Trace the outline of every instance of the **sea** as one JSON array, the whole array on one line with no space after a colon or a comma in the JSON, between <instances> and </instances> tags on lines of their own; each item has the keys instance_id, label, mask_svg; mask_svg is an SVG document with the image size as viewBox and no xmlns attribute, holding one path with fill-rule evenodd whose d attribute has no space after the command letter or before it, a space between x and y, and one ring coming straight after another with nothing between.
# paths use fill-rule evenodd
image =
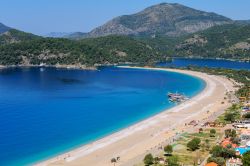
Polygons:
<instances>
[{"instance_id":1,"label":"sea","mask_svg":"<svg viewBox=\"0 0 250 166\"><path fill-rule=\"evenodd\" d=\"M0 70L0 165L8 166L21 165L31 165L66 152L104 137L177 105L168 101L167 92L176 92L184 94L189 97L195 96L205 88L205 82L198 78L182 74L171 72L121 68L113 67L102 67L97 70L87 70L65 69L38 67L24 67L20 68L9 68ZM235 62L230 61L196 60L175 59L172 64L179 66L186 66L191 63L200 64L204 66L216 66L241 69L250 69L249 63Z\"/></svg>"}]
</instances>

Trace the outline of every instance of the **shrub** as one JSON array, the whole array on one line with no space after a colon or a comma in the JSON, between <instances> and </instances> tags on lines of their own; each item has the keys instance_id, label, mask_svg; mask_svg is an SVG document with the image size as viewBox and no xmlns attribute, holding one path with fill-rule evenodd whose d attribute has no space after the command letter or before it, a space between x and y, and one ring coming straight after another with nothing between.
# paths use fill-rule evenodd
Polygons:
<instances>
[{"instance_id":1,"label":"shrub","mask_svg":"<svg viewBox=\"0 0 250 166\"><path fill-rule=\"evenodd\" d=\"M217 145L213 147L211 151L212 157L220 157L227 158L236 157L236 151L234 149L230 149L224 148L220 146Z\"/></svg>"},{"instance_id":2,"label":"shrub","mask_svg":"<svg viewBox=\"0 0 250 166\"><path fill-rule=\"evenodd\" d=\"M173 149L172 145L168 145L164 147L164 152L167 154L172 154L173 150Z\"/></svg>"},{"instance_id":3,"label":"shrub","mask_svg":"<svg viewBox=\"0 0 250 166\"><path fill-rule=\"evenodd\" d=\"M249 151L245 153L244 152L242 159L243 165L246 166L250 166L250 151Z\"/></svg>"},{"instance_id":4,"label":"shrub","mask_svg":"<svg viewBox=\"0 0 250 166\"><path fill-rule=\"evenodd\" d=\"M147 166L152 165L154 160L154 159L152 155L153 154L147 154L144 158L144 164Z\"/></svg>"},{"instance_id":5,"label":"shrub","mask_svg":"<svg viewBox=\"0 0 250 166\"><path fill-rule=\"evenodd\" d=\"M187 143L187 147L192 151L196 151L195 150L199 149L201 141L199 138L193 138L192 140Z\"/></svg>"},{"instance_id":6,"label":"shrub","mask_svg":"<svg viewBox=\"0 0 250 166\"><path fill-rule=\"evenodd\" d=\"M167 163L168 161L168 166L179 166L178 161L179 160L177 156L172 156L168 158Z\"/></svg>"},{"instance_id":7,"label":"shrub","mask_svg":"<svg viewBox=\"0 0 250 166\"><path fill-rule=\"evenodd\" d=\"M210 132L210 137L215 137L216 131L215 129L211 129Z\"/></svg>"},{"instance_id":8,"label":"shrub","mask_svg":"<svg viewBox=\"0 0 250 166\"><path fill-rule=\"evenodd\" d=\"M229 129L225 130L225 136L226 138L233 137L233 138L237 136L236 131L237 130L232 129Z\"/></svg>"}]
</instances>

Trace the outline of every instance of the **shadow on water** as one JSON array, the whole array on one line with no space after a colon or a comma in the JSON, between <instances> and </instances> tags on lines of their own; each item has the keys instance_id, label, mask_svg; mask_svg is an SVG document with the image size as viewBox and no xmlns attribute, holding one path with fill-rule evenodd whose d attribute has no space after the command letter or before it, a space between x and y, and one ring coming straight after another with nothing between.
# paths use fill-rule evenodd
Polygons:
<instances>
[{"instance_id":1,"label":"shadow on water","mask_svg":"<svg viewBox=\"0 0 250 166\"><path fill-rule=\"evenodd\" d=\"M70 78L57 78L57 80L64 84L79 84L84 83L82 80Z\"/></svg>"}]
</instances>

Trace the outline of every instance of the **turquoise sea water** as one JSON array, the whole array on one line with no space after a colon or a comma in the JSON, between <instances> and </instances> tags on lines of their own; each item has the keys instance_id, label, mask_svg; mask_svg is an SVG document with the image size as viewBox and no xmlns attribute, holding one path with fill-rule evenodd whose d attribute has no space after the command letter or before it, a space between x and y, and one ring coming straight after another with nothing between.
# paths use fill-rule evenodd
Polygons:
<instances>
[{"instance_id":1,"label":"turquoise sea water","mask_svg":"<svg viewBox=\"0 0 250 166\"><path fill-rule=\"evenodd\" d=\"M178 91L190 97L194 96L204 88L205 84L202 80L186 75L162 71L154 71L131 69L125 69L109 67L94 71L72 70L49 68L13 68L0 70L0 165L29 165L49 158L103 137L158 113L167 108L173 107L174 104L168 102L166 95L169 91L174 92Z\"/></svg>"}]
</instances>

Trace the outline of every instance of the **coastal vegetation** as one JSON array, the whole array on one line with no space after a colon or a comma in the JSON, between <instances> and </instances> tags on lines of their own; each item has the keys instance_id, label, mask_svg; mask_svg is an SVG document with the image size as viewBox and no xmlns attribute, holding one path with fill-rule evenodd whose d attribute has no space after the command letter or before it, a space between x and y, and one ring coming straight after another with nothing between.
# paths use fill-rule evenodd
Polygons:
<instances>
[{"instance_id":1,"label":"coastal vegetation","mask_svg":"<svg viewBox=\"0 0 250 166\"><path fill-rule=\"evenodd\" d=\"M173 151L173 149L172 145L168 145L164 147L164 151L166 154L167 155L171 155Z\"/></svg>"},{"instance_id":2,"label":"coastal vegetation","mask_svg":"<svg viewBox=\"0 0 250 166\"><path fill-rule=\"evenodd\" d=\"M187 148L188 146L189 150L194 151L198 149L199 149L201 141L199 138L194 138L187 143Z\"/></svg>"},{"instance_id":3,"label":"coastal vegetation","mask_svg":"<svg viewBox=\"0 0 250 166\"><path fill-rule=\"evenodd\" d=\"M29 41L33 41L35 39L41 39L42 37L37 36L30 33L23 32L15 29L11 29L6 32L0 35L0 46L10 44L16 43Z\"/></svg>"},{"instance_id":4,"label":"coastal vegetation","mask_svg":"<svg viewBox=\"0 0 250 166\"><path fill-rule=\"evenodd\" d=\"M153 155L151 154L147 154L144 159L144 164L147 166L152 165L154 160Z\"/></svg>"},{"instance_id":5,"label":"coastal vegetation","mask_svg":"<svg viewBox=\"0 0 250 166\"><path fill-rule=\"evenodd\" d=\"M207 162L214 162L218 164L219 166L223 166L225 164L226 160L231 158L234 157L234 158L238 156L236 156L236 150L235 152L234 148L230 147L225 148L219 145L217 145L213 147L210 153L211 153L211 157L208 158Z\"/></svg>"},{"instance_id":6,"label":"coastal vegetation","mask_svg":"<svg viewBox=\"0 0 250 166\"><path fill-rule=\"evenodd\" d=\"M192 66L188 66L186 69L210 74L211 75L217 75L224 76L234 81L234 85L239 89L235 93L236 97L234 97L233 92L227 92L227 96L223 99L232 103L231 107L227 108L225 111L225 113L220 116L214 122L208 123L213 125L216 124L218 128L205 128L207 129L199 128L197 133L188 133L182 134L178 140L172 144L173 150L172 155L178 157L178 165L184 164L191 165L199 165L202 161L207 163L212 162L216 163L220 166L224 166L229 159L237 159L237 161L242 161L244 165L249 165L249 152L245 153L242 157L237 154L235 148L236 147L241 145L241 140L238 134L234 128L222 127L227 124L231 124L237 121L241 121L250 117L248 112L242 116L241 111L243 107L243 103L249 100L250 86L250 71L246 70L237 70L218 68L212 68ZM165 163L161 165L169 165L167 156L165 154L164 159ZM220 140L225 139L225 145ZM163 158L160 154L159 156Z\"/></svg>"},{"instance_id":7,"label":"coastal vegetation","mask_svg":"<svg viewBox=\"0 0 250 166\"><path fill-rule=\"evenodd\" d=\"M210 132L210 137L215 137L216 131L215 129L211 129Z\"/></svg>"},{"instance_id":8,"label":"coastal vegetation","mask_svg":"<svg viewBox=\"0 0 250 166\"><path fill-rule=\"evenodd\" d=\"M235 81L235 86L239 88L236 93L236 96L239 98L244 98L248 99L250 94L250 75L250 71L248 70L237 70L221 68L213 68L203 67L193 66L189 66L185 69L207 73L213 75L217 75L224 76ZM232 110L237 109L237 105L233 105Z\"/></svg>"},{"instance_id":9,"label":"coastal vegetation","mask_svg":"<svg viewBox=\"0 0 250 166\"><path fill-rule=\"evenodd\" d=\"M113 36L103 37L96 39L86 39L79 41L75 41L67 39L51 38L42 38L35 36L31 36L23 37L22 32L18 33L15 31L10 31L8 36L16 36L10 40L14 41L12 43L0 45L0 64L5 65L38 65L42 63L48 65L64 64L67 65L75 65L79 64L82 65L93 66L96 64L108 64L132 62L135 63L149 63L152 61L164 60L164 56L156 51L155 49L144 43L128 37L122 36ZM2 38L8 38L4 35L0 37L0 41L7 41Z\"/></svg>"},{"instance_id":10,"label":"coastal vegetation","mask_svg":"<svg viewBox=\"0 0 250 166\"><path fill-rule=\"evenodd\" d=\"M220 58L244 60L249 60L250 54L250 26L249 21L235 21L218 14L198 10L179 4L162 3L147 8L144 10L135 14L122 16L113 19L102 26L98 27L87 33L75 33L68 35L63 38L45 38L11 28L0 23L0 65L37 65L41 64L52 65L57 65L94 66L95 64L136 63L146 65L154 64L155 62L166 61L174 57Z\"/></svg>"},{"instance_id":11,"label":"coastal vegetation","mask_svg":"<svg viewBox=\"0 0 250 166\"><path fill-rule=\"evenodd\" d=\"M249 166L250 164L250 151L246 152L243 156L242 161L244 166Z\"/></svg>"},{"instance_id":12,"label":"coastal vegetation","mask_svg":"<svg viewBox=\"0 0 250 166\"><path fill-rule=\"evenodd\" d=\"M186 36L172 37L157 35L154 38L145 36L118 36L114 35L95 38L87 38L79 40L73 40L62 38L45 38L13 29L10 30L0 35L0 65L37 65L41 64L52 65L70 65L81 66L79 65L92 66L98 64L107 65L105 64L128 63L136 63L140 65L152 65L158 62L165 62L171 60L171 57L187 57L210 58L218 58L245 60L249 60L250 54L250 39L249 25L233 24L223 25L210 28L201 32Z\"/></svg>"},{"instance_id":13,"label":"coastal vegetation","mask_svg":"<svg viewBox=\"0 0 250 166\"><path fill-rule=\"evenodd\" d=\"M212 149L211 147L212 147L216 146L218 138L220 138L224 135L220 131L220 130L216 131L215 137L209 137L210 133L210 129L203 129L203 133L183 133L177 141L171 145L166 145L164 148L162 153L158 155L154 156L150 156L151 162L152 160L151 165L163 166L164 165L179 166L184 164L185 165L196 165L201 161L205 159L207 155L209 155ZM169 147L168 148L172 147L172 151L171 155L166 155L165 147ZM187 146L190 146L195 149L194 151L190 149L191 148ZM146 155L145 158L147 157L148 159L148 155ZM146 166L145 161L144 159L144 163ZM158 162L153 162L153 161L157 161ZM192 142L191 144L189 143ZM211 160L213 159L212 157Z\"/></svg>"},{"instance_id":14,"label":"coastal vegetation","mask_svg":"<svg viewBox=\"0 0 250 166\"><path fill-rule=\"evenodd\" d=\"M229 24L225 24L227 25L216 26L200 32L195 33L180 40L176 47L176 55L180 57L186 56L208 58L220 58L243 59L249 59L250 55L250 25Z\"/></svg>"}]
</instances>

